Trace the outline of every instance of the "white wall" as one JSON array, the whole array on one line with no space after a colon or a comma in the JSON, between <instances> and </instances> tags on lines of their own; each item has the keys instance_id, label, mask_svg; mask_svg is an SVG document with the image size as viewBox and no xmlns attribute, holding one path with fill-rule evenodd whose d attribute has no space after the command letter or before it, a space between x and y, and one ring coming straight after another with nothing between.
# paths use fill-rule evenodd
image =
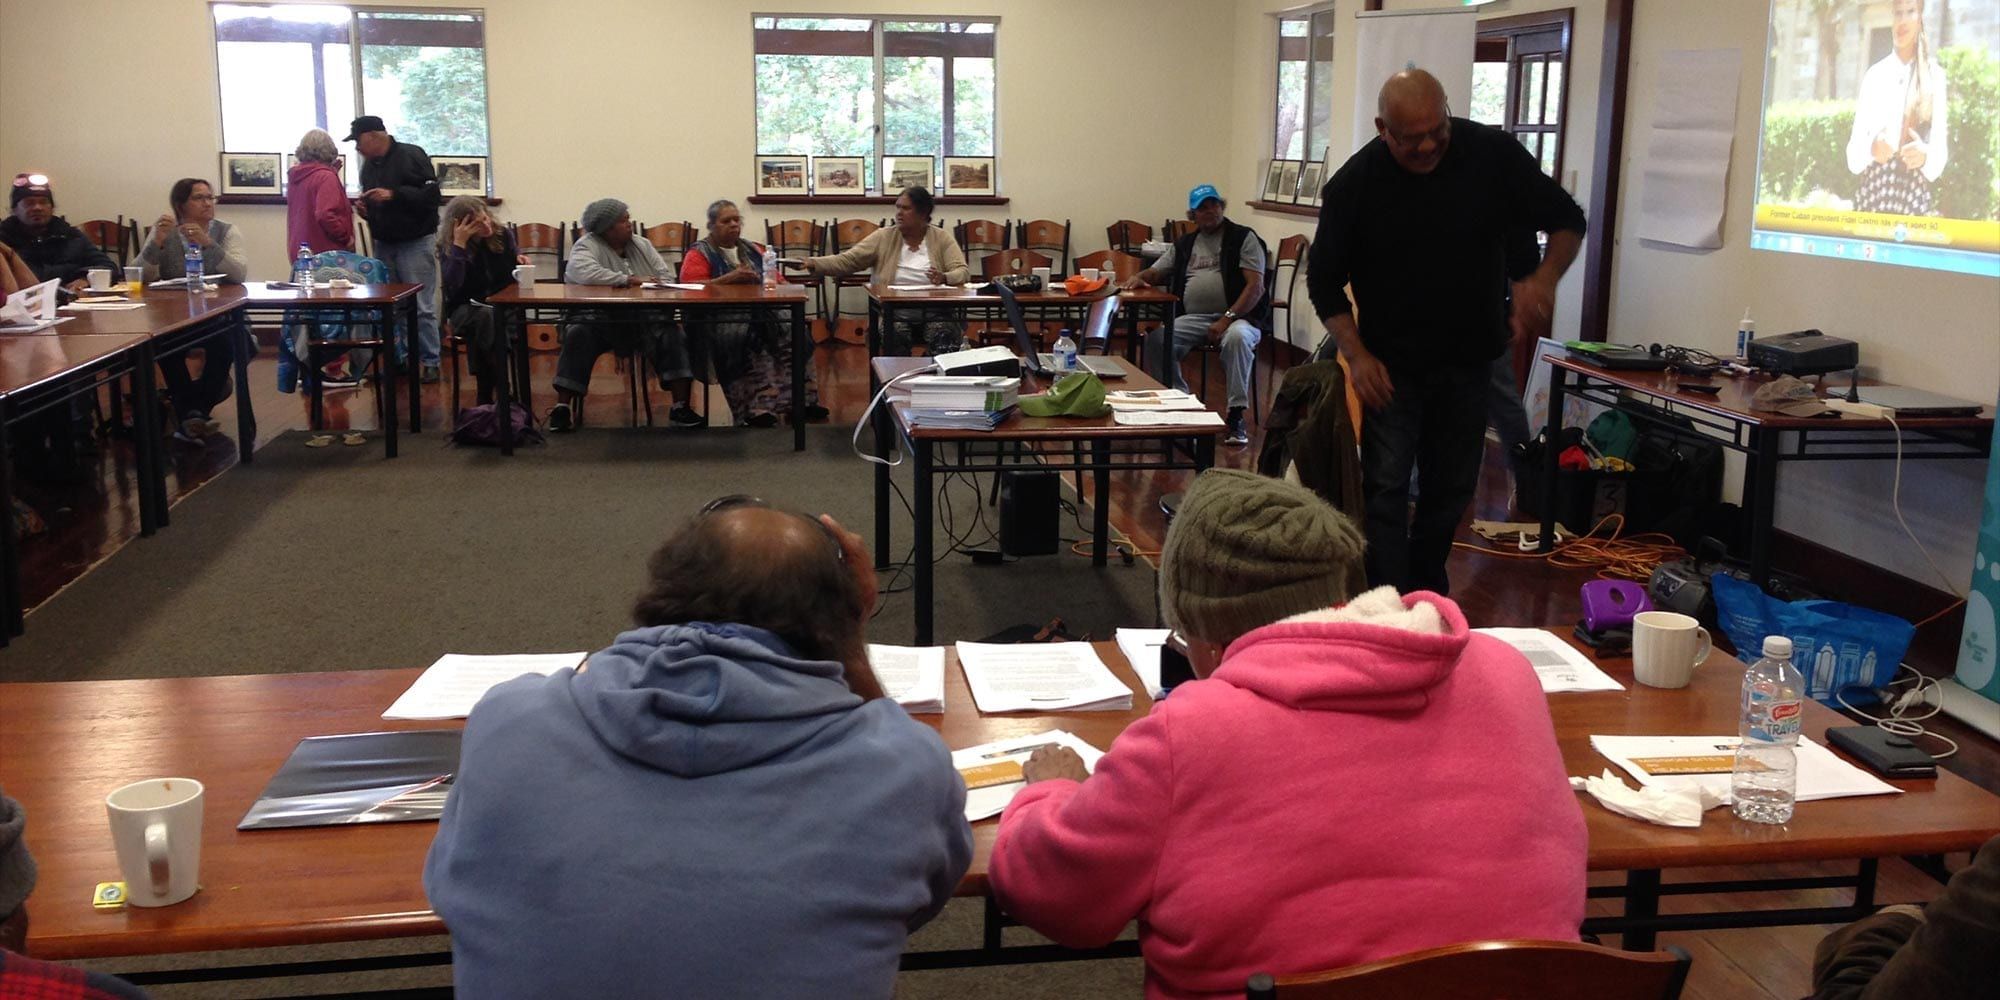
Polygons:
<instances>
[{"instance_id":1,"label":"white wall","mask_svg":"<svg viewBox=\"0 0 2000 1000\"><path fill-rule=\"evenodd\" d=\"M1207 0L898 0L875 7L856 0L788 0L777 4L727 0L462 0L486 10L493 171L503 218L518 221L574 220L586 202L605 195L623 198L640 221L693 220L714 197L746 198L754 152L752 12L998 15L999 183L1012 204L986 209L939 208L939 218L1070 219L1074 254L1103 249L1105 226L1120 217L1157 221L1183 205L1188 187L1214 176L1225 158L1220 143L1187 140L1224 132L1228 108L1213 96L1228 72L1230 8ZM215 175L220 139L212 29L205 0L0 0L0 171L40 170L53 176L61 212L72 219L159 214L175 177ZM281 277L286 267L283 207L231 205L218 214L246 232L256 278ZM888 204L787 211L743 204L753 226L766 217L885 217ZM706 97L681 99L689 82Z\"/></svg>"}]
</instances>

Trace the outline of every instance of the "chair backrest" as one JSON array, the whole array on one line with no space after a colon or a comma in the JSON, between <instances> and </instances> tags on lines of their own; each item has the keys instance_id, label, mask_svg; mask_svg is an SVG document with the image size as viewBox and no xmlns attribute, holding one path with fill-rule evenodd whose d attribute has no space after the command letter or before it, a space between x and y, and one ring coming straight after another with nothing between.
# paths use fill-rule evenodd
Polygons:
<instances>
[{"instance_id":1,"label":"chair backrest","mask_svg":"<svg viewBox=\"0 0 2000 1000\"><path fill-rule=\"evenodd\" d=\"M1090 253L1078 258L1075 263L1078 270L1093 268L1100 270L1109 269L1113 271L1119 284L1146 268L1142 258L1114 249Z\"/></svg>"},{"instance_id":2,"label":"chair backrest","mask_svg":"<svg viewBox=\"0 0 2000 1000\"><path fill-rule=\"evenodd\" d=\"M540 256L553 257L554 265L552 278L538 277L538 281L549 280L559 282L564 279L570 243L566 238L564 224L518 223L512 225L517 251L533 260Z\"/></svg>"},{"instance_id":3,"label":"chair backrest","mask_svg":"<svg viewBox=\"0 0 2000 1000\"><path fill-rule=\"evenodd\" d=\"M1110 248L1129 254L1136 254L1142 244L1153 239L1153 228L1146 224L1131 220L1120 220L1107 227L1107 240Z\"/></svg>"},{"instance_id":4,"label":"chair backrest","mask_svg":"<svg viewBox=\"0 0 2000 1000\"><path fill-rule=\"evenodd\" d=\"M1305 261L1310 251L1311 241L1303 235L1295 234L1286 237L1281 241L1276 258L1269 266L1274 278L1277 270L1287 265L1291 266L1291 274L1287 280L1286 293L1283 299L1273 299L1274 304L1282 302L1288 310L1296 299L1296 286Z\"/></svg>"},{"instance_id":5,"label":"chair backrest","mask_svg":"<svg viewBox=\"0 0 2000 1000\"><path fill-rule=\"evenodd\" d=\"M981 273L986 279L1008 274L1017 275L1027 275L1036 267L1053 267L1052 259L1036 251L1015 249L990 254L981 260Z\"/></svg>"},{"instance_id":6,"label":"chair backrest","mask_svg":"<svg viewBox=\"0 0 2000 1000\"><path fill-rule=\"evenodd\" d=\"M342 277L348 280L371 284L387 283L391 275L385 262L353 251L335 250L318 253L313 259L316 280L334 277Z\"/></svg>"},{"instance_id":7,"label":"chair backrest","mask_svg":"<svg viewBox=\"0 0 2000 1000\"><path fill-rule=\"evenodd\" d=\"M1070 226L1068 220L1058 223L1051 220L1032 220L1018 223L1015 246L1048 254L1057 261L1059 273L1069 273Z\"/></svg>"},{"instance_id":8,"label":"chair backrest","mask_svg":"<svg viewBox=\"0 0 2000 1000\"><path fill-rule=\"evenodd\" d=\"M1010 246L1011 227L999 221L976 219L972 220L962 220L954 227L954 235L965 252L992 252L1006 249Z\"/></svg>"},{"instance_id":9,"label":"chair backrest","mask_svg":"<svg viewBox=\"0 0 2000 1000\"><path fill-rule=\"evenodd\" d=\"M1099 353L1108 353L1111 326L1116 316L1120 302L1118 295L1113 294L1092 301L1085 318L1079 343L1080 353L1088 353L1088 346L1095 345L1100 348Z\"/></svg>"},{"instance_id":10,"label":"chair backrest","mask_svg":"<svg viewBox=\"0 0 2000 1000\"><path fill-rule=\"evenodd\" d=\"M825 250L827 227L815 220L803 219L791 219L775 223L766 220L766 244L784 256L817 255Z\"/></svg>"},{"instance_id":11,"label":"chair backrest","mask_svg":"<svg viewBox=\"0 0 2000 1000\"><path fill-rule=\"evenodd\" d=\"M695 240L695 226L686 222L664 222L640 230L645 238L673 269L677 281L679 266Z\"/></svg>"},{"instance_id":12,"label":"chair backrest","mask_svg":"<svg viewBox=\"0 0 2000 1000\"><path fill-rule=\"evenodd\" d=\"M834 253L844 252L879 230L883 227L883 222L861 219L851 219L832 223Z\"/></svg>"},{"instance_id":13,"label":"chair backrest","mask_svg":"<svg viewBox=\"0 0 2000 1000\"><path fill-rule=\"evenodd\" d=\"M1663 952L1635 953L1575 942L1510 940L1465 943L1427 950L1341 970L1278 980L1263 974L1251 976L1246 988L1247 1000L1358 1000L1391 996L1401 1000L1470 1000L1474 998L1536 998L1540 1000L1678 1000L1692 960L1686 952L1674 946Z\"/></svg>"},{"instance_id":14,"label":"chair backrest","mask_svg":"<svg viewBox=\"0 0 2000 1000\"><path fill-rule=\"evenodd\" d=\"M361 255L373 257L373 242L372 229L366 219L357 214L353 219L353 227L356 249Z\"/></svg>"},{"instance_id":15,"label":"chair backrest","mask_svg":"<svg viewBox=\"0 0 2000 1000\"><path fill-rule=\"evenodd\" d=\"M79 229L93 245L115 259L122 268L128 261L128 244L129 230L122 214L116 221L101 219L90 220L78 225Z\"/></svg>"},{"instance_id":16,"label":"chair backrest","mask_svg":"<svg viewBox=\"0 0 2000 1000\"><path fill-rule=\"evenodd\" d=\"M1161 228L1167 242L1175 242L1190 233L1196 231L1197 225L1193 220L1166 220Z\"/></svg>"}]
</instances>

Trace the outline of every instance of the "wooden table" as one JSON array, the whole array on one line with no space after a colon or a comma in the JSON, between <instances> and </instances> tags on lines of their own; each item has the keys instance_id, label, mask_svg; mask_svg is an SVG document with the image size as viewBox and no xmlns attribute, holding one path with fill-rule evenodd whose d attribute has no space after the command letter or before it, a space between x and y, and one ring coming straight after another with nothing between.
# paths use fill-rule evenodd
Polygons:
<instances>
[{"instance_id":1,"label":"wooden table","mask_svg":"<svg viewBox=\"0 0 2000 1000\"><path fill-rule=\"evenodd\" d=\"M68 959L330 943L444 933L420 885L423 862L436 828L427 823L237 831L235 825L300 738L339 733L460 726L462 722L384 722L378 716L421 672L416 669L143 680L12 684L0 689L0 784L27 809L26 841L40 868L26 950L39 958ZM1725 810L1711 811L1699 829L1661 828L1611 814L1583 796L1590 871L1629 871L1628 884L1591 892L1625 898L1624 916L1586 922L1588 930L1625 934L1624 947L1645 951L1655 930L1831 922L1872 910L1873 861L1863 861L1862 878L1661 885L1661 868L1862 859L1974 849L2000 832L2000 798L1944 771L1934 780L1892 782L1906 794L1801 802L1791 823L1779 828L1740 823ZM101 797L127 781L170 775L194 777L206 783L202 889L190 902L166 908L95 912L88 901L94 884L118 877ZM1554 724L1569 773L1593 775L1611 765L1587 745L1590 734L1716 734L1734 732L1741 664L1716 653L1685 690L1667 691L1634 685L1628 660L1604 664L1627 691L1550 695ZM915 717L937 728L953 749L1062 727L1103 748L1151 706L1114 642L1095 644L1100 656L1135 692L1130 712L980 715L952 655L947 672L945 714ZM1857 885L1855 907L1657 916L1659 895L1804 886ZM997 925L990 923L985 948L905 957L907 967L1010 962L1077 955L1053 947L1000 949ZM987 871L998 820L974 823L975 857L957 891L968 896L988 895ZM1819 741L1838 715L1809 702L1805 731ZM383 966L390 959L313 962L316 972ZM187 973L139 976L146 984L181 980ZM405 964L437 964L447 956L417 956Z\"/></svg>"},{"instance_id":2,"label":"wooden table","mask_svg":"<svg viewBox=\"0 0 2000 1000\"><path fill-rule=\"evenodd\" d=\"M785 283L769 288L759 285L711 285L698 289L646 289L544 282L524 286L515 284L485 300L495 310L495 322L503 349L513 353L514 363L506 366L521 389L522 402L533 412L532 395L527 363L526 325L529 312L567 312L583 310L631 314L613 322L653 322L656 314L679 320L723 310L757 310L787 315L792 335L791 423L794 431L794 451L802 451L805 445L804 388L806 367L810 362L811 340L805 323L805 306L810 292L807 286ZM508 378L498 380L498 410L506 414L511 398ZM502 420L501 452L512 455L512 421ZM519 324L521 349L514 353L514 328Z\"/></svg>"},{"instance_id":3,"label":"wooden table","mask_svg":"<svg viewBox=\"0 0 2000 1000\"><path fill-rule=\"evenodd\" d=\"M1117 425L1110 414L1096 419L1028 417L1017 410L990 431L922 428L911 425L906 399L880 405L874 410L875 462L875 552L877 569L890 568L890 467L886 464L897 442L911 458L915 644L929 645L933 634L933 480L939 474L972 474L1020 469L1023 449L1036 445L1043 470L1092 472L1095 490L1092 561L1094 566L1106 566L1109 547L1110 474L1115 471L1205 470L1213 465L1215 444L1225 428L1221 425L1144 427ZM878 387L897 377L928 366L927 359L883 357L871 359L871 385ZM1133 370L1119 388L1132 391L1157 390L1163 387L1142 371ZM1006 462L1007 445L1014 445L1014 463Z\"/></svg>"},{"instance_id":4,"label":"wooden table","mask_svg":"<svg viewBox=\"0 0 2000 1000\"><path fill-rule=\"evenodd\" d=\"M400 318L409 402L410 431L421 432L422 409L418 337L419 301L425 286L411 283L362 284L343 289L274 288L262 281L243 285L245 309L250 313L270 316L287 324L303 317L315 320L336 317L351 329L358 323L380 322L390 328L382 339L394 342L394 328ZM378 386L386 458L396 458L398 422L393 350L383 366L384 376ZM308 359L301 364L301 384L308 386L312 396L311 419L315 431L322 425L321 390L318 368Z\"/></svg>"},{"instance_id":5,"label":"wooden table","mask_svg":"<svg viewBox=\"0 0 2000 1000\"><path fill-rule=\"evenodd\" d=\"M162 444L154 398L153 338L147 333L78 333L63 335L44 333L0 336L0 647L24 630L24 610L20 579L20 550L12 510L12 460L8 452L13 424L20 419L50 410L130 375L138 386L135 407L135 458L140 483L141 533L150 536L160 523L164 494L156 494L151 484L163 473Z\"/></svg>"},{"instance_id":6,"label":"wooden table","mask_svg":"<svg viewBox=\"0 0 2000 1000\"><path fill-rule=\"evenodd\" d=\"M1000 309L999 297L979 294L976 289L986 283L976 278L974 283L952 288L900 289L879 282L865 286L870 301L867 341L870 358L881 355L881 331L892 322L896 311L911 309L942 309L956 312L961 318L975 308ZM1117 292L1127 329L1127 359L1143 365L1138 327L1140 311L1154 312L1163 322L1169 322L1179 299L1162 288L1148 287ZM1094 301L1116 291L1109 287L1091 295L1071 296L1059 286L1038 292L1016 294L1016 300L1026 315L1082 313ZM1156 372L1154 377L1164 379L1165 373Z\"/></svg>"},{"instance_id":7,"label":"wooden table","mask_svg":"<svg viewBox=\"0 0 2000 1000\"><path fill-rule=\"evenodd\" d=\"M1660 371L1615 370L1563 355L1548 355L1551 370L1546 441L1556 442L1563 429L1565 396L1572 395L1625 412L1637 422L1676 427L1661 414L1684 419L1723 446L1746 455L1743 502L1749 521L1751 580L1761 586L1768 584L1775 519L1777 473L1780 462L1918 459L1983 459L1989 454L1995 426L1991 407L1972 417L1910 417L1889 421L1848 417L1803 418L1753 410L1751 398L1766 378L1686 378ZM1553 544L1560 448L1545 448L1542 475L1542 552ZM1688 392L1684 384L1719 384L1715 395Z\"/></svg>"}]
</instances>

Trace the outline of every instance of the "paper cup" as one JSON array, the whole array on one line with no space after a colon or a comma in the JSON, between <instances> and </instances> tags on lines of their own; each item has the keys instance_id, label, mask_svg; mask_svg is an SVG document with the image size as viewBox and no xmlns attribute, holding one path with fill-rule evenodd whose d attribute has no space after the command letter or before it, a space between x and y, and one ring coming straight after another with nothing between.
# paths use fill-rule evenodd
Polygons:
<instances>
[{"instance_id":1,"label":"paper cup","mask_svg":"<svg viewBox=\"0 0 2000 1000\"><path fill-rule=\"evenodd\" d=\"M1087 281L1096 281L1099 277L1099 269L1093 268L1081 268L1079 274Z\"/></svg>"},{"instance_id":2,"label":"paper cup","mask_svg":"<svg viewBox=\"0 0 2000 1000\"><path fill-rule=\"evenodd\" d=\"M1650 611L1635 615L1633 622L1632 636L1635 679L1648 686L1670 689L1682 688L1690 683L1693 671L1710 655L1712 648L1711 636L1692 617L1674 612Z\"/></svg>"},{"instance_id":3,"label":"paper cup","mask_svg":"<svg viewBox=\"0 0 2000 1000\"><path fill-rule=\"evenodd\" d=\"M125 785L106 796L107 813L121 876L127 884L128 905L143 907L169 906L184 901L197 891L203 816L204 786L194 779L177 777L149 779Z\"/></svg>"},{"instance_id":4,"label":"paper cup","mask_svg":"<svg viewBox=\"0 0 2000 1000\"><path fill-rule=\"evenodd\" d=\"M1031 269L1031 274L1042 283L1042 287L1046 290L1050 287L1052 280L1052 268L1048 267L1035 267Z\"/></svg>"}]
</instances>

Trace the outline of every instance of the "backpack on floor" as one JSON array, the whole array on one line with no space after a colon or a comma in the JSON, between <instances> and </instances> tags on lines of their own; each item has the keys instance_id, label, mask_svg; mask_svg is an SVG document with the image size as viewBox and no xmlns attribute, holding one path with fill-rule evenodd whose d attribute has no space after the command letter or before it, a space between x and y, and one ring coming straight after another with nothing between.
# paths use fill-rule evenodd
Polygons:
<instances>
[{"instance_id":1,"label":"backpack on floor","mask_svg":"<svg viewBox=\"0 0 2000 1000\"><path fill-rule=\"evenodd\" d=\"M464 445L499 446L501 427L496 404L488 403L461 410L449 439L454 443ZM515 444L544 443L545 439L542 433L536 426L526 407L519 403L512 403L512 433Z\"/></svg>"}]
</instances>

